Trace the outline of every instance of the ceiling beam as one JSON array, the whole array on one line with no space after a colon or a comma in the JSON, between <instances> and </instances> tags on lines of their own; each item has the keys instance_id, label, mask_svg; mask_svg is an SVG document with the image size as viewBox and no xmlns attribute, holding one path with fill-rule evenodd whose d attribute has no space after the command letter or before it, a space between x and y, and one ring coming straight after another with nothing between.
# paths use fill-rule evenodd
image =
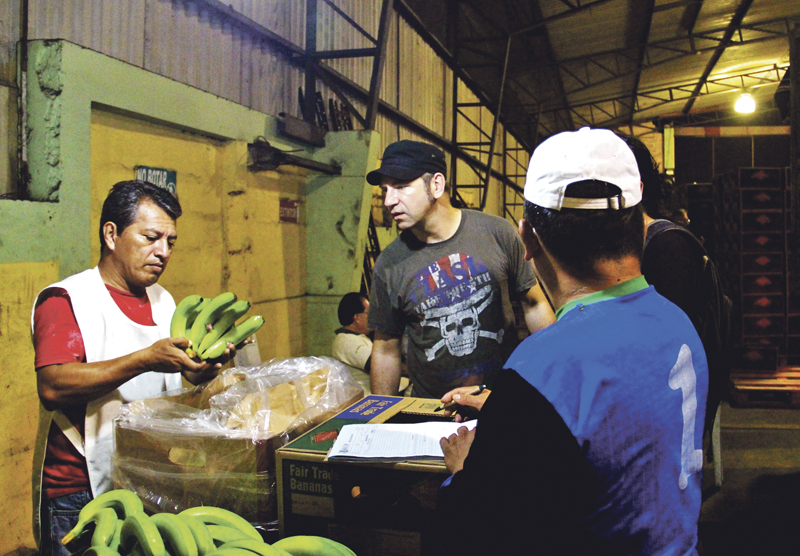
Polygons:
<instances>
[{"instance_id":1,"label":"ceiling beam","mask_svg":"<svg viewBox=\"0 0 800 556\"><path fill-rule=\"evenodd\" d=\"M539 19L536 23L519 28L510 32L513 37L521 34L525 34L531 31L544 27L549 24L567 18L572 17L580 13L597 7L614 0L598 0L577 6L568 3L562 0L569 9L566 11L548 18L541 17L541 13L538 2L535 7L535 11L539 13Z\"/></svg>"},{"instance_id":2,"label":"ceiling beam","mask_svg":"<svg viewBox=\"0 0 800 556\"><path fill-rule=\"evenodd\" d=\"M715 49L722 44L727 27L703 31L702 33L692 33L678 37L654 41L644 45L648 50L647 58L655 57L648 51L657 50L674 52L679 55L669 59L648 64L645 69L683 57L692 56ZM620 56L627 60L634 59L642 44L638 44L621 48L597 52L587 56L579 56L563 59L556 62L537 64L518 65L510 75L511 77L554 65L561 66L572 64L583 64L607 57L615 57ZM782 39L788 36L788 30L780 32L765 27L780 23L786 28L790 28L790 21L786 18L777 18L740 26L734 31L739 32L746 30L753 31L767 35L750 39L738 40L730 39L729 46L743 46L769 40ZM695 48L694 43L701 40L715 42L714 46Z\"/></svg>"},{"instance_id":3,"label":"ceiling beam","mask_svg":"<svg viewBox=\"0 0 800 556\"><path fill-rule=\"evenodd\" d=\"M640 0L640 4L644 5L641 19L645 22L641 29L641 34L637 38L640 45L636 67L634 81L631 88L630 103L630 122L632 123L637 107L637 98L639 85L643 69L645 64L646 46L648 42L655 4L655 0Z\"/></svg>"},{"instance_id":4,"label":"ceiling beam","mask_svg":"<svg viewBox=\"0 0 800 556\"><path fill-rule=\"evenodd\" d=\"M753 87L777 84L781 81L782 72L789 66L775 66L771 68L729 76L719 79L710 79L706 80L706 86L711 85L733 89L742 88L740 83L743 78L757 80L761 83ZM658 101L648 105L645 110L673 102L683 101L691 97L694 93L692 83L684 83L637 92L637 104L641 105L638 98L645 98ZM621 96L600 98L572 104L571 108L593 107L598 110L602 104L625 102L629 102L629 96ZM555 105L543 110L543 114L555 114L563 109ZM720 94L730 92L726 91L705 92L701 91L695 98ZM538 109L542 105L535 103L528 103L525 108L532 109ZM601 125L606 126L606 122L600 122ZM620 125L627 125L626 121Z\"/></svg>"},{"instance_id":5,"label":"ceiling beam","mask_svg":"<svg viewBox=\"0 0 800 556\"><path fill-rule=\"evenodd\" d=\"M752 4L754 0L742 0L737 9L726 30L720 45L716 48L703 73L696 84L694 93L681 111L684 115L689 113L695 101L695 96L699 94L708 78L727 47L733 35L739 27L745 16Z\"/></svg>"}]
</instances>

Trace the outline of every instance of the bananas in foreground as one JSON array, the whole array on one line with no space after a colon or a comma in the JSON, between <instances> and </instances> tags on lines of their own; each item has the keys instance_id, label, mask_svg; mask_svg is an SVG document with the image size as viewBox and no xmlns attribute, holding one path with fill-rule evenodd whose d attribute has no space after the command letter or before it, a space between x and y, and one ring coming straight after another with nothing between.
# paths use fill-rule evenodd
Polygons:
<instances>
[{"instance_id":1,"label":"bananas in foreground","mask_svg":"<svg viewBox=\"0 0 800 556\"><path fill-rule=\"evenodd\" d=\"M346 545L322 537L301 535L285 538L271 545L265 543L256 529L242 517L225 509L209 506L190 508L178 514L160 513L149 516L144 512L140 499L133 492L119 488L100 495L81 510L77 526L62 539L62 543L72 552L84 556L356 556Z\"/></svg>"},{"instance_id":2,"label":"bananas in foreground","mask_svg":"<svg viewBox=\"0 0 800 556\"><path fill-rule=\"evenodd\" d=\"M250 303L245 300L237 300L237 296L231 292L226 292L210 299L195 294L187 296L178 304L171 320L170 333L171 337L186 337L191 342L186 351L190 357L199 356L202 360L219 358L224 352L228 342L237 345L256 332L264 323L262 316L253 316L236 325L236 321L245 315L250 310Z\"/></svg>"}]
</instances>

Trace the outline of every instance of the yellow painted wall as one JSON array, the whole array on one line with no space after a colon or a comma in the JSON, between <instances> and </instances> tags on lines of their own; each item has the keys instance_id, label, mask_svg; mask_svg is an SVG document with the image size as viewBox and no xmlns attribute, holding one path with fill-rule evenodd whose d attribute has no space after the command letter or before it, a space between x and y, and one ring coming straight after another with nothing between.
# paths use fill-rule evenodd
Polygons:
<instances>
[{"instance_id":1,"label":"yellow painted wall","mask_svg":"<svg viewBox=\"0 0 800 556\"><path fill-rule=\"evenodd\" d=\"M30 313L35 295L43 288L59 279L57 262L33 263L20 263L0 264L0 271L4 285L0 290L0 423L4 424L0 431L0 492L4 493L0 500L0 526L4 532L0 537L0 555L26 547L35 548L31 527L31 482L32 458L38 418L38 401L34 368L34 352L30 336Z\"/></svg>"},{"instance_id":2,"label":"yellow painted wall","mask_svg":"<svg viewBox=\"0 0 800 556\"><path fill-rule=\"evenodd\" d=\"M177 191L184 212L177 225L178 240L169 266L159 282L178 300L193 293L209 296L229 290L252 303L251 314L263 314L266 323L257 336L262 359L304 355L305 287L305 227L302 217L304 173L300 172L252 172L247 169L247 144L241 141L221 141L101 110L93 110L91 129L91 223L94 264L100 258L98 228L102 203L110 187L116 182L133 178L138 165L170 169L177 171ZM279 222L279 198L299 200L301 220L298 224Z\"/></svg>"}]
</instances>

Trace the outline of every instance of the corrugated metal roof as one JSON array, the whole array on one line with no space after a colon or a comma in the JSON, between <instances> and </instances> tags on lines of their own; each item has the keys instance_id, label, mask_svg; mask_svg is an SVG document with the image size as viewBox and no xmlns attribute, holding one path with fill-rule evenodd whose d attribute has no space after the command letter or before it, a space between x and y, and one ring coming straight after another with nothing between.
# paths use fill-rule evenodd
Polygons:
<instances>
[{"instance_id":1,"label":"corrugated metal roof","mask_svg":"<svg viewBox=\"0 0 800 556\"><path fill-rule=\"evenodd\" d=\"M642 126L656 127L667 120L677 125L694 118L730 118L735 98L746 88L765 110L773 112L772 96L789 62L788 32L794 24L800 25L800 2L796 0L574 0L510 0L489 4L465 0L453 3L457 16L430 7L428 0L399 0L419 17L429 34L448 49L458 66L462 67L474 85L489 99L498 99L506 38L512 36L506 96L503 111L508 128L531 145L537 141L527 130L538 126L540 138L561 131L587 125L607 127Z\"/></svg>"}]
</instances>

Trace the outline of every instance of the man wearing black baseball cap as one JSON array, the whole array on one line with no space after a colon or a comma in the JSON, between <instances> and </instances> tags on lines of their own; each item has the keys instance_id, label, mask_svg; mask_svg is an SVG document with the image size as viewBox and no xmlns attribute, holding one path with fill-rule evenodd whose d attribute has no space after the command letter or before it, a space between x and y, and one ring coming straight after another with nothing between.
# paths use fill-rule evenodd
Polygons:
<instances>
[{"instance_id":1,"label":"man wearing black baseball cap","mask_svg":"<svg viewBox=\"0 0 800 556\"><path fill-rule=\"evenodd\" d=\"M371 363L371 389L374 394L397 395L401 371L401 335L408 334L407 369L415 396L439 398L454 388L476 384L489 384L518 342L510 298L521 299L529 331L536 331L554 322L554 315L524 255L522 244L512 224L501 218L475 211L455 208L450 201L444 153L437 147L421 142L404 140L389 145L385 150L380 168L367 174L369 184L380 185L385 195L384 202L401 232L400 237L381 253L374 268L370 302L369 325L375 332Z\"/></svg>"}]
</instances>

